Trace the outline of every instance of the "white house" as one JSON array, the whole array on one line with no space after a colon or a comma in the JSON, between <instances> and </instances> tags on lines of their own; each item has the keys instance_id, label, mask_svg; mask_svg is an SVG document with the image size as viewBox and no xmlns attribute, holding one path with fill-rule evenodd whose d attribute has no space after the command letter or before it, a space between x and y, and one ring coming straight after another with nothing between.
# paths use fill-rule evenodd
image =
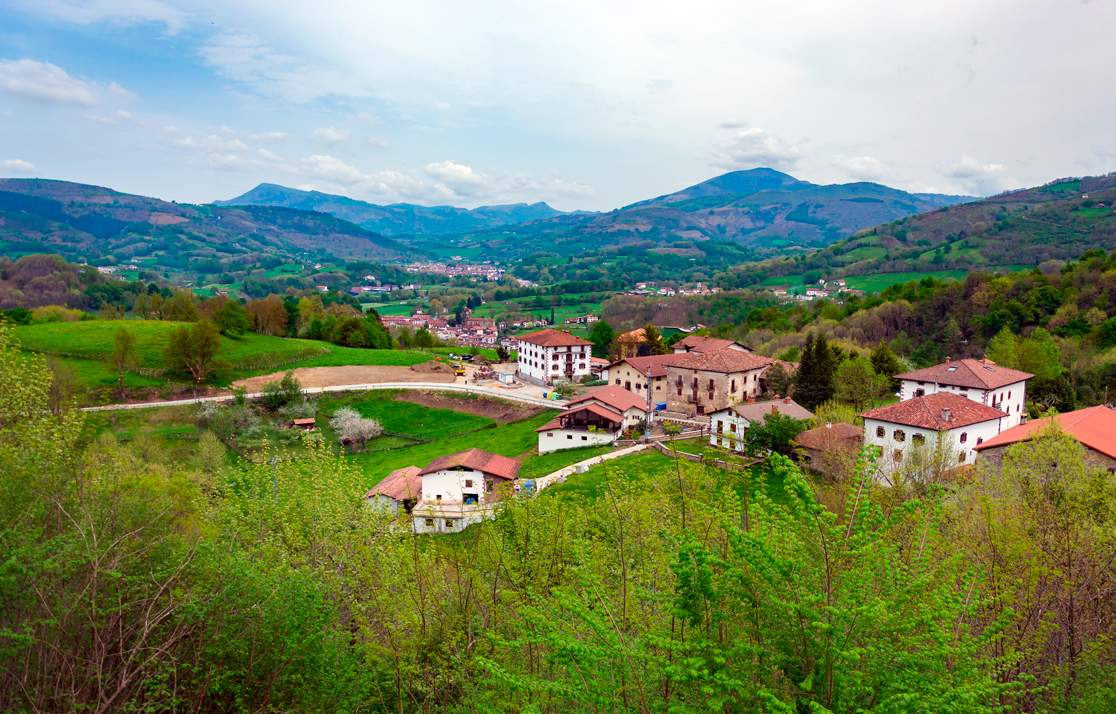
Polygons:
<instances>
[{"instance_id":1,"label":"white house","mask_svg":"<svg viewBox=\"0 0 1116 714\"><path fill-rule=\"evenodd\" d=\"M595 445L604 445L613 443L627 430L646 418L646 399L626 390L609 385L595 390L568 402L564 410L553 420L536 430L538 434L538 450L540 454L566 449Z\"/></svg>"},{"instance_id":2,"label":"white house","mask_svg":"<svg viewBox=\"0 0 1116 714\"><path fill-rule=\"evenodd\" d=\"M518 460L474 448L435 459L419 472L421 479L421 497L412 510L414 532L419 533L446 533L459 531L470 525L493 517L496 505L512 490L521 464Z\"/></svg>"},{"instance_id":3,"label":"white house","mask_svg":"<svg viewBox=\"0 0 1116 714\"><path fill-rule=\"evenodd\" d=\"M591 342L574 336L567 332L553 329L545 329L518 338L517 353L517 374L521 379L537 384L546 384L556 379L575 381L591 373Z\"/></svg>"},{"instance_id":4,"label":"white house","mask_svg":"<svg viewBox=\"0 0 1116 714\"><path fill-rule=\"evenodd\" d=\"M401 510L409 511L418 501L421 494L422 481L420 468L416 466L410 466L393 471L384 479L372 489L365 494L364 499L374 508L386 510L392 513L397 513Z\"/></svg>"},{"instance_id":5,"label":"white house","mask_svg":"<svg viewBox=\"0 0 1116 714\"><path fill-rule=\"evenodd\" d=\"M710 445L727 449L731 451L741 452L745 450L747 430L752 424L763 424L768 415L778 413L797 419L810 419L814 415L789 397L759 402L751 401L747 403L733 405L710 414Z\"/></svg>"},{"instance_id":6,"label":"white house","mask_svg":"<svg viewBox=\"0 0 1116 714\"><path fill-rule=\"evenodd\" d=\"M953 465L974 464L977 454L974 447L995 436L1007 428L1011 415L958 394L943 391L913 398L862 413L865 444L879 446L882 451L879 466L885 471L903 463L920 447L931 448L936 445L939 432L944 435L944 447L950 450L946 461Z\"/></svg>"},{"instance_id":7,"label":"white house","mask_svg":"<svg viewBox=\"0 0 1116 714\"><path fill-rule=\"evenodd\" d=\"M932 367L896 375L901 382L900 399L905 400L938 393L952 393L1007 413L1009 417L1004 423L1004 429L1019 425L1024 419L1024 411L1026 380L1033 378L1032 374L999 366L990 360L963 359L944 363Z\"/></svg>"}]
</instances>

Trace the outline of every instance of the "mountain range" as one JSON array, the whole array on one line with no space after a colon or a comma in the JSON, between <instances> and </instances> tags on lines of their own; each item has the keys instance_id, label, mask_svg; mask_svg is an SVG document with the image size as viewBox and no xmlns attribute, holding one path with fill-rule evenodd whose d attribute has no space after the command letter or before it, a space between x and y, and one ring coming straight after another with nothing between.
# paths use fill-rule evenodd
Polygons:
<instances>
[{"instance_id":1,"label":"mountain range","mask_svg":"<svg viewBox=\"0 0 1116 714\"><path fill-rule=\"evenodd\" d=\"M472 210L451 206L428 207L404 203L382 206L338 195L295 189L268 183L262 183L244 194L229 200L212 202L218 206L273 206L328 213L383 235L430 234L457 233L567 215L542 202L484 206Z\"/></svg>"},{"instance_id":2,"label":"mountain range","mask_svg":"<svg viewBox=\"0 0 1116 714\"><path fill-rule=\"evenodd\" d=\"M603 213L558 211L544 203L484 206L471 210L449 206L422 207L410 204L378 205L336 195L263 184L240 196L213 205L267 205L327 212L426 251L450 250L491 259L504 259L540 250L569 255L595 247L612 248L648 241L664 246L681 241L731 240L769 253L827 245L860 230L918 213L975 199L971 197L939 194L913 194L873 183L817 185L766 167L726 173L685 189Z\"/></svg>"}]
</instances>

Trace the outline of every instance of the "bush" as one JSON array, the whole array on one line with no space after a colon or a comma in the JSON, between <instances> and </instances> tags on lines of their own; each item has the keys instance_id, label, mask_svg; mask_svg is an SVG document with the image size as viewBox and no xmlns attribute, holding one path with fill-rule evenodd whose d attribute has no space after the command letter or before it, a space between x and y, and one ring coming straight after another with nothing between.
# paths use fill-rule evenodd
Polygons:
<instances>
[{"instance_id":1,"label":"bush","mask_svg":"<svg viewBox=\"0 0 1116 714\"><path fill-rule=\"evenodd\" d=\"M268 382L263 387L261 401L264 407L275 412L288 404L302 400L301 383L294 377L292 372L288 371L280 382Z\"/></svg>"},{"instance_id":2,"label":"bush","mask_svg":"<svg viewBox=\"0 0 1116 714\"><path fill-rule=\"evenodd\" d=\"M334 412L330 425L338 435L340 441L350 441L354 443L362 444L383 434L382 424L376 419L362 417L356 410L349 407L341 407Z\"/></svg>"},{"instance_id":3,"label":"bush","mask_svg":"<svg viewBox=\"0 0 1116 714\"><path fill-rule=\"evenodd\" d=\"M553 385L553 391L562 396L571 396L576 394L576 386L573 382L564 380L556 380Z\"/></svg>"}]
</instances>

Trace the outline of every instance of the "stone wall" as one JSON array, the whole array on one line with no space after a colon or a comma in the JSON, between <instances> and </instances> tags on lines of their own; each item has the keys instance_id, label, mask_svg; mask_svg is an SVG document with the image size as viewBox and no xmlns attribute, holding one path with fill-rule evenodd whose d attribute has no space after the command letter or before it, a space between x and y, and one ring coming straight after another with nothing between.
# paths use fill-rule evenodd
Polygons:
<instances>
[{"instance_id":1,"label":"stone wall","mask_svg":"<svg viewBox=\"0 0 1116 714\"><path fill-rule=\"evenodd\" d=\"M746 400L748 396L754 395L758 382L751 381L752 372L758 374L761 370L738 373L723 373L679 368L667 364L668 377L664 386L668 411L685 415L691 418L697 414L697 407L702 406L704 415ZM692 386L695 375L698 381L697 402L690 402L693 392ZM682 380L682 394L678 395L677 384L680 376ZM709 386L712 380L713 394L711 399ZM736 390L732 390L734 381Z\"/></svg>"}]
</instances>

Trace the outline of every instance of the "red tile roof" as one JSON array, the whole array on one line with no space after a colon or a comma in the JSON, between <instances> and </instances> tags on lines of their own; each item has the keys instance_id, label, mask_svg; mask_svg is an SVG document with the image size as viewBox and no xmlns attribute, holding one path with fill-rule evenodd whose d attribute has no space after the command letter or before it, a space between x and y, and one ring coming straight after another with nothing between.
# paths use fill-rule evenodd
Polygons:
<instances>
[{"instance_id":1,"label":"red tile roof","mask_svg":"<svg viewBox=\"0 0 1116 714\"><path fill-rule=\"evenodd\" d=\"M994 389L1030 379L1034 376L1028 373L1000 366L990 360L963 359L893 376L898 379L911 380L964 387L984 389Z\"/></svg>"},{"instance_id":2,"label":"red tile roof","mask_svg":"<svg viewBox=\"0 0 1116 714\"><path fill-rule=\"evenodd\" d=\"M676 368L725 373L735 373L764 368L774 363L773 359L750 353L745 353L731 349L724 348L703 353L690 353L682 355L678 361L673 362L668 366Z\"/></svg>"},{"instance_id":3,"label":"red tile roof","mask_svg":"<svg viewBox=\"0 0 1116 714\"><path fill-rule=\"evenodd\" d=\"M614 342L645 342L646 340L644 330L643 328L637 328L637 329L621 334L614 339Z\"/></svg>"},{"instance_id":4,"label":"red tile roof","mask_svg":"<svg viewBox=\"0 0 1116 714\"><path fill-rule=\"evenodd\" d=\"M814 416L809 410L788 398L776 400L769 400L757 402L736 404L720 411L730 410L751 422L764 422L768 414L778 412L796 419L809 419ZM710 413L711 418L719 412Z\"/></svg>"},{"instance_id":5,"label":"red tile roof","mask_svg":"<svg viewBox=\"0 0 1116 714\"><path fill-rule=\"evenodd\" d=\"M566 332L553 329L545 329L540 331L521 336L517 338L520 341L546 347L553 346L562 346L593 345L589 341L576 337Z\"/></svg>"},{"instance_id":6,"label":"red tile roof","mask_svg":"<svg viewBox=\"0 0 1116 714\"><path fill-rule=\"evenodd\" d=\"M732 340L696 335L689 335L672 346L676 350L683 350L698 353L708 352L729 347L735 344L748 350L748 348Z\"/></svg>"},{"instance_id":7,"label":"red tile roof","mask_svg":"<svg viewBox=\"0 0 1116 714\"><path fill-rule=\"evenodd\" d=\"M670 353L670 354L646 356L644 357L630 357L620 360L609 365L610 370L614 367L624 362L628 362L637 371L642 375L646 375L649 369L652 377L667 376L665 365L676 361L686 356L685 354L678 354Z\"/></svg>"},{"instance_id":8,"label":"red tile roof","mask_svg":"<svg viewBox=\"0 0 1116 714\"><path fill-rule=\"evenodd\" d=\"M836 423L829 426L823 426L803 432L794 437L795 442L805 448L816 450L823 450L832 446L834 441L859 441L863 439L864 429L847 423Z\"/></svg>"},{"instance_id":9,"label":"red tile roof","mask_svg":"<svg viewBox=\"0 0 1116 714\"><path fill-rule=\"evenodd\" d=\"M521 464L518 460L474 448L465 451L440 457L432 461L419 473L424 475L447 469L458 467L476 470L488 475L510 480L515 478L520 468Z\"/></svg>"},{"instance_id":10,"label":"red tile roof","mask_svg":"<svg viewBox=\"0 0 1116 714\"><path fill-rule=\"evenodd\" d=\"M953 429L1005 417L1006 413L962 396L945 392L940 392L935 394L910 399L859 414L862 418L875 420L938 431Z\"/></svg>"},{"instance_id":11,"label":"red tile roof","mask_svg":"<svg viewBox=\"0 0 1116 714\"><path fill-rule=\"evenodd\" d=\"M566 406L567 410L577 404L590 400L596 400L622 413L633 407L646 411L647 405L646 398L639 396L632 392L617 386L610 385L596 389L567 402Z\"/></svg>"},{"instance_id":12,"label":"red tile roof","mask_svg":"<svg viewBox=\"0 0 1116 714\"><path fill-rule=\"evenodd\" d=\"M416 466L410 466L393 471L372 489L365 494L364 498L368 499L381 494L396 501L402 501L408 498L418 498L421 494L421 470Z\"/></svg>"},{"instance_id":13,"label":"red tile roof","mask_svg":"<svg viewBox=\"0 0 1116 714\"><path fill-rule=\"evenodd\" d=\"M1040 436L1043 431L1050 426L1052 418L1063 432L1072 436L1087 447L1116 459L1116 411L1102 405L1089 408L1034 420L1004 431L974 448L978 450L1008 445Z\"/></svg>"}]
</instances>

